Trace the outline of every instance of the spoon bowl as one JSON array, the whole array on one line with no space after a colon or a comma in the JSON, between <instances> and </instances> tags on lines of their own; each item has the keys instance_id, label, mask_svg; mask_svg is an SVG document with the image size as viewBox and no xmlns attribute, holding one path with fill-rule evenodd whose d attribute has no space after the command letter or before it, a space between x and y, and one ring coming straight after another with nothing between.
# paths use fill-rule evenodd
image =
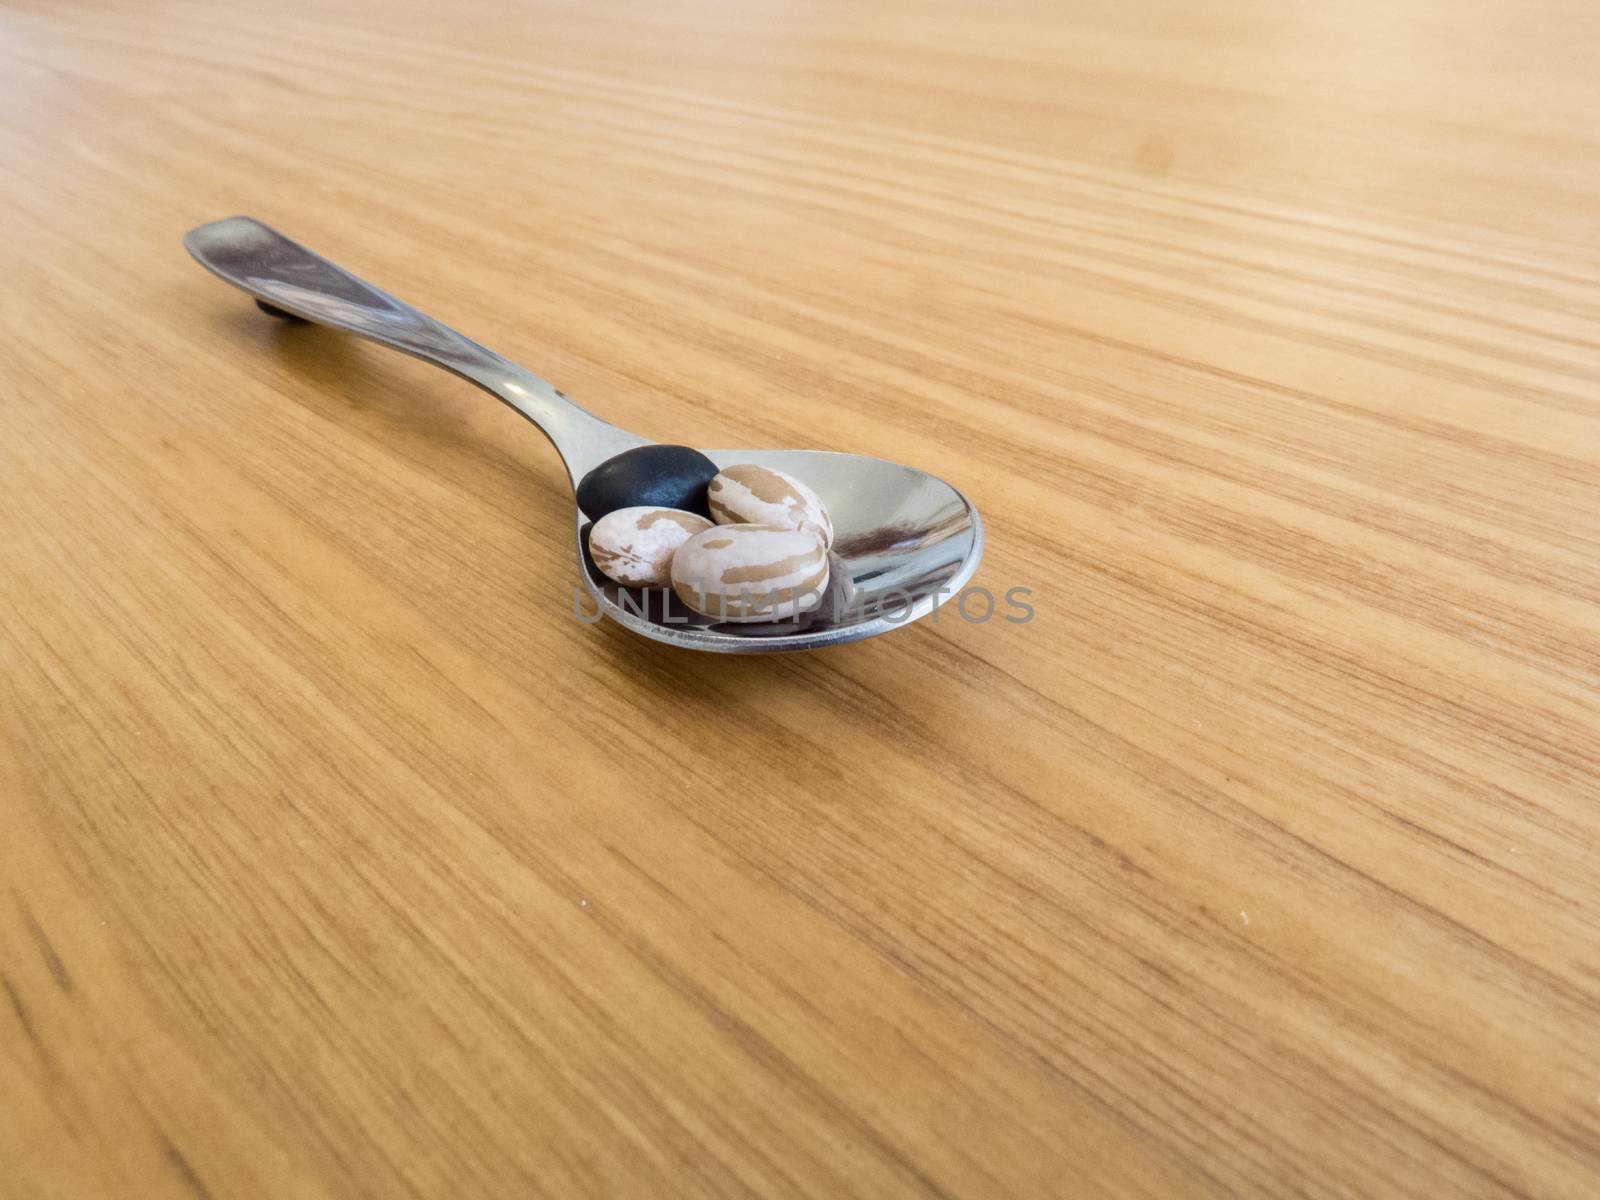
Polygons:
<instances>
[{"instance_id":1,"label":"spoon bowl","mask_svg":"<svg viewBox=\"0 0 1600 1200\"><path fill-rule=\"evenodd\" d=\"M962 588L977 568L983 548L982 524L974 507L955 487L923 471L862 455L806 450L702 450L718 468L749 462L781 470L807 483L823 500L835 528L829 584L820 606L800 616L766 623L722 622L687 609L666 589L626 589L602 576L588 556L584 534L591 520L580 510L576 517L576 546L582 580L599 611L638 634L684 648L731 653L790 651L840 644L888 632L927 615ZM488 391L538 425L559 451L575 489L590 472L622 452L654 443L600 420L535 375L350 274L251 217L233 217L191 230L184 244L200 264L251 295L270 315L306 320L351 332L439 365Z\"/></svg>"},{"instance_id":2,"label":"spoon bowl","mask_svg":"<svg viewBox=\"0 0 1600 1200\"><path fill-rule=\"evenodd\" d=\"M825 503L835 529L830 586L820 607L795 618L765 623L719 622L680 605L666 589L627 589L602 576L587 559L583 535L589 521L579 514L579 551L588 590L606 614L632 630L661 641L701 650L746 653L807 649L844 643L892 630L929 614L936 605L953 597L970 578L981 556L983 534L976 512L960 491L932 475L877 458L823 450L704 450L719 467L748 462L780 470L809 483Z\"/></svg>"}]
</instances>

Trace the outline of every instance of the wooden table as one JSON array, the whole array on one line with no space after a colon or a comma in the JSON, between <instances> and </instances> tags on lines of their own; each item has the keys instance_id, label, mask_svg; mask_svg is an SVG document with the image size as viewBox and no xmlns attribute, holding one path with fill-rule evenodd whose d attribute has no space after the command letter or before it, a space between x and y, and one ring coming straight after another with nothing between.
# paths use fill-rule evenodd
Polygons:
<instances>
[{"instance_id":1,"label":"wooden table","mask_svg":"<svg viewBox=\"0 0 1600 1200\"><path fill-rule=\"evenodd\" d=\"M1593 1197L1600 1193L1600 85L1600 9L1585 0L899 3L607 0L578 4L11 0L0 15L0 985L0 1194L32 1200L102 1197ZM732 659L677 652L571 618L570 496L551 448L513 414L439 371L346 338L268 321L181 252L186 228L235 211L257 215L534 368L622 426L689 444L833 447L897 458L953 480L976 500L991 538L979 585L1031 588L1034 620L924 623L871 642L802 657Z\"/></svg>"}]
</instances>

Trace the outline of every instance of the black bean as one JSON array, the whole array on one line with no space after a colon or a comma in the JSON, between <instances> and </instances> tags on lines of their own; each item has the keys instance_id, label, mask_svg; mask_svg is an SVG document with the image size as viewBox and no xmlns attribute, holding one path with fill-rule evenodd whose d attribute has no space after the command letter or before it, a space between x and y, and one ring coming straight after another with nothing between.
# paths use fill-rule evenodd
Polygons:
<instances>
[{"instance_id":1,"label":"black bean","mask_svg":"<svg viewBox=\"0 0 1600 1200\"><path fill-rule=\"evenodd\" d=\"M620 508L643 505L679 509L710 518L706 487L719 470L707 456L689 447L659 444L637 447L612 457L587 473L577 487L577 501L582 511L594 520Z\"/></svg>"}]
</instances>

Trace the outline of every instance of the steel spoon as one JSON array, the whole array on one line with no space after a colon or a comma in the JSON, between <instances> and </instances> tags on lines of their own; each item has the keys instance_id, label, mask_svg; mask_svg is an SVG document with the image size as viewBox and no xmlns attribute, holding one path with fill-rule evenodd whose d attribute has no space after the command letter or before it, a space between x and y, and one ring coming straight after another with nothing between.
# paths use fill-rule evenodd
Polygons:
<instances>
[{"instance_id":1,"label":"steel spoon","mask_svg":"<svg viewBox=\"0 0 1600 1200\"><path fill-rule=\"evenodd\" d=\"M633 631L670 644L705 651L747 653L817 648L875 636L925 616L960 590L976 570L984 544L979 514L958 490L932 475L880 459L843 453L795 450L704 450L718 467L749 461L783 470L807 482L825 502L835 527L832 587L823 608L798 619L759 625L715 622L680 606L664 592L639 593L610 583L593 568L580 538L588 519L577 512L579 574L601 611ZM561 455L574 488L590 471L619 453L653 443L592 416L544 380L338 267L251 217L236 216L197 227L184 237L186 248L206 269L253 296L266 311L351 332L441 366L489 392L539 426Z\"/></svg>"}]
</instances>

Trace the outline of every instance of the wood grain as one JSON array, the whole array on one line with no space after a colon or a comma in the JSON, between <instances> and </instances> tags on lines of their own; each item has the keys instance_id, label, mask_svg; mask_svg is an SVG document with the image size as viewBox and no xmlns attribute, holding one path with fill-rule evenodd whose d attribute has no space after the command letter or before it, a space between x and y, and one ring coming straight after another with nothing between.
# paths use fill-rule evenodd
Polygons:
<instances>
[{"instance_id":1,"label":"wood grain","mask_svg":"<svg viewBox=\"0 0 1600 1200\"><path fill-rule=\"evenodd\" d=\"M1592 1197L1600 1192L1600 80L1592 65L1600 8L1577 0L887 3L210 3L13 0L0 11L0 873L0 1193L17 1197L1144 1196ZM695 656L571 620L570 500L552 451L516 417L444 374L377 349L264 319L181 253L185 228L235 211L257 215L527 364L620 425L689 444L825 446L898 458L958 482L986 516L991 546L979 584L1033 589L1033 622L932 623L841 650L755 662Z\"/></svg>"}]
</instances>

